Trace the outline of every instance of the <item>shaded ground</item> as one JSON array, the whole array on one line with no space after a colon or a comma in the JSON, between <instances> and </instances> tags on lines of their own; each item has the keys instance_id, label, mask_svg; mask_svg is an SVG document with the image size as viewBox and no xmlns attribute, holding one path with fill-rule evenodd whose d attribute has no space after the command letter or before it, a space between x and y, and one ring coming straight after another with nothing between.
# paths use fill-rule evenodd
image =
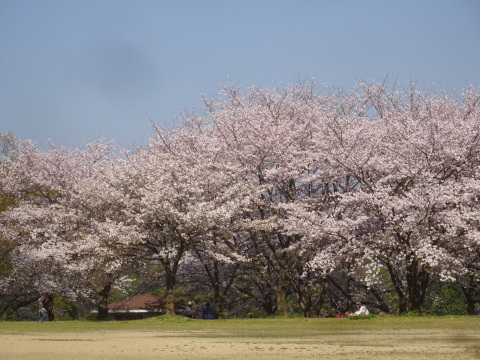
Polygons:
<instances>
[{"instance_id":1,"label":"shaded ground","mask_svg":"<svg viewBox=\"0 0 480 360\"><path fill-rule=\"evenodd\" d=\"M362 332L345 332L333 334L315 334L297 339L288 339L265 337L251 338L234 336L226 332L210 333L199 332L137 331L118 330L120 331L104 331L69 333L12 333L0 332L0 360L19 359L51 360L78 359L155 359L177 360L188 359L256 359L347 359L351 360L376 359L450 359L461 360L480 359L480 333L469 331L444 331L392 330L368 333Z\"/></svg>"}]
</instances>

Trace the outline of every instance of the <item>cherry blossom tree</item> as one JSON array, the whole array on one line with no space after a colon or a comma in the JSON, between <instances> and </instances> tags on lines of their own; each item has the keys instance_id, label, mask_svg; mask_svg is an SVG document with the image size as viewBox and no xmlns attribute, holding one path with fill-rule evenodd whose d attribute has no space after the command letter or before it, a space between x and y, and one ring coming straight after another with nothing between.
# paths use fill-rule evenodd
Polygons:
<instances>
[{"instance_id":1,"label":"cherry blossom tree","mask_svg":"<svg viewBox=\"0 0 480 360\"><path fill-rule=\"evenodd\" d=\"M167 314L174 315L173 298L179 265L184 255L194 244L214 237L229 225L231 218L244 201L245 196L239 202L232 194L238 194L241 190L243 195L248 196L242 188L242 183L238 182L224 169L211 166L209 161L205 161L208 157L203 156L194 149L209 144L208 139L201 136L189 137L190 128L182 129L171 133L154 126L156 136L150 140L145 149L137 148L127 153L123 159L117 161L115 172L106 180L110 187L119 191L120 195L115 198L116 204L128 221L137 228L136 240L129 243L130 248L146 260L160 262L164 272L166 288Z\"/></svg>"},{"instance_id":2,"label":"cherry blossom tree","mask_svg":"<svg viewBox=\"0 0 480 360\"><path fill-rule=\"evenodd\" d=\"M240 254L246 258L249 264L255 266L258 272L274 291L276 295L276 314L287 314L287 294L293 290L301 307L306 314L317 304L312 299L322 293L323 281L313 275L305 266L313 253L310 247L318 244L308 244L297 234L286 232L282 224L287 214L285 208L294 204L301 199L315 197L327 200L332 187L331 181L335 181L334 170L325 167L322 159L318 159L312 150L314 132L318 121L322 120L325 115L322 98L315 96L313 86L293 86L280 91L272 91L252 88L242 92L233 87L225 88L222 98L206 102L209 116L212 124L212 136L222 149L220 161L228 163L237 173L238 178L246 179L250 187L253 197L248 209L239 215L234 225L236 234L246 241Z\"/></svg>"},{"instance_id":3,"label":"cherry blossom tree","mask_svg":"<svg viewBox=\"0 0 480 360\"><path fill-rule=\"evenodd\" d=\"M111 279L100 289L93 285L93 279L97 279L102 271L112 277L112 268L119 268L118 263L122 263L119 250L114 255L106 234L111 234L108 228L108 214L106 204L102 204L103 209L91 205L96 199L90 185L99 186L97 169L102 161L108 157L112 150L111 144L98 141L86 145L87 149L83 151L55 147L52 143L49 150L39 150L32 143L23 141L17 144L18 155L8 161L2 162L2 192L16 199L16 204L2 214L3 236L14 244L13 262L15 269L5 281L6 287L11 280L21 285L20 274L24 273L31 293L58 293L71 296L76 290L85 293L85 284L89 284L96 291L97 296L111 286Z\"/></svg>"},{"instance_id":4,"label":"cherry blossom tree","mask_svg":"<svg viewBox=\"0 0 480 360\"><path fill-rule=\"evenodd\" d=\"M321 156L326 156L337 166L344 168L349 177L355 179L353 191L340 194L338 204L330 216L315 211L309 203L297 209L296 222L290 229L296 233L308 218L311 230L303 233L311 239L328 236L332 239L338 255L342 253L346 259L354 260L362 271L363 282L369 287L379 286L381 268L387 270L398 297L399 312L420 311L431 274L437 272L446 279L455 273L465 273L469 271L464 265L464 248L477 259L478 239L478 197L477 192L466 185L478 182L479 140L479 118L478 107L479 95L469 91L463 99L455 100L445 96L439 97L416 91L388 91L383 84L360 84L358 92L342 98L342 114L327 121L327 129L318 141ZM325 273L336 266L329 252L320 252L311 264Z\"/></svg>"}]
</instances>

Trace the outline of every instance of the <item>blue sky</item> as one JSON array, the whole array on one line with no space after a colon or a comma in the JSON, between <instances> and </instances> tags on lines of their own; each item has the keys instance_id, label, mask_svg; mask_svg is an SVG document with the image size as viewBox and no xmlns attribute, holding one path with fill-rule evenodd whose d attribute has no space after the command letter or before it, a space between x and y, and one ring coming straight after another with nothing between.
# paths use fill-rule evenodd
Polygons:
<instances>
[{"instance_id":1,"label":"blue sky","mask_svg":"<svg viewBox=\"0 0 480 360\"><path fill-rule=\"evenodd\" d=\"M480 91L480 0L170 0L0 0L0 132L10 131L18 137L35 140L42 147L49 138L55 143L73 147L82 147L86 140L99 136L117 140L124 148L134 143L141 145L152 133L147 116L164 127L175 126L179 111L202 110L201 94L214 98L230 81L239 86L280 87L302 80L350 88L359 80L382 80L388 75L402 84L413 78L421 89L454 91L472 85Z\"/></svg>"}]
</instances>

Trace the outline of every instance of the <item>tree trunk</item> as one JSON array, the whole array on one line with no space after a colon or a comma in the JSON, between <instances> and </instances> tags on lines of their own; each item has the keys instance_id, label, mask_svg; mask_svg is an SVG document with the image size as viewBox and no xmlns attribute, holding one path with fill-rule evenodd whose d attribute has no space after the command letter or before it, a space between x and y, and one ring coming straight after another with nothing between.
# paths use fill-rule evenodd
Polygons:
<instances>
[{"instance_id":1,"label":"tree trunk","mask_svg":"<svg viewBox=\"0 0 480 360\"><path fill-rule=\"evenodd\" d=\"M406 273L407 287L408 298L407 307L407 311L418 312L422 312L422 306L424 302L428 285L429 284L430 274L426 266L421 264L418 258L414 257L407 267Z\"/></svg>"},{"instance_id":2,"label":"tree trunk","mask_svg":"<svg viewBox=\"0 0 480 360\"><path fill-rule=\"evenodd\" d=\"M166 287L165 292L164 294L166 303L165 304L165 309L166 311L165 316L175 316L174 291L174 289L176 281L176 276L174 272L169 267L165 267Z\"/></svg>"},{"instance_id":3,"label":"tree trunk","mask_svg":"<svg viewBox=\"0 0 480 360\"><path fill-rule=\"evenodd\" d=\"M299 305L303 312L304 317L311 317L311 312L313 305L312 297L305 294L300 298L298 298Z\"/></svg>"},{"instance_id":4,"label":"tree trunk","mask_svg":"<svg viewBox=\"0 0 480 360\"><path fill-rule=\"evenodd\" d=\"M105 286L97 291L96 292L97 309L98 311L97 316L97 320L107 320L108 314L108 299L109 293L111 289L112 284L113 283L109 282L108 283L104 285Z\"/></svg>"},{"instance_id":5,"label":"tree trunk","mask_svg":"<svg viewBox=\"0 0 480 360\"><path fill-rule=\"evenodd\" d=\"M214 316L217 319L220 315L223 308L223 305L225 301L225 296L221 288L221 276L218 265L218 262L214 260L213 267L213 278L212 285L214 292L214 304L213 308Z\"/></svg>"},{"instance_id":6,"label":"tree trunk","mask_svg":"<svg viewBox=\"0 0 480 360\"><path fill-rule=\"evenodd\" d=\"M391 314L391 310L384 298L380 292L373 288L370 288L369 290L372 295L374 296L377 301L376 307L385 313L390 314Z\"/></svg>"},{"instance_id":7,"label":"tree trunk","mask_svg":"<svg viewBox=\"0 0 480 360\"><path fill-rule=\"evenodd\" d=\"M219 318L222 313L223 309L223 306L225 301L225 297L223 295L220 291L214 291L214 303L213 310L214 316L216 319Z\"/></svg>"},{"instance_id":8,"label":"tree trunk","mask_svg":"<svg viewBox=\"0 0 480 360\"><path fill-rule=\"evenodd\" d=\"M327 280L324 280L320 283L313 284L308 282L313 280L308 278L306 281L300 278L298 278L292 283L292 287L295 292L297 299L299 305L303 312L304 317L318 317L324 305L325 301L325 296L328 286Z\"/></svg>"},{"instance_id":9,"label":"tree trunk","mask_svg":"<svg viewBox=\"0 0 480 360\"><path fill-rule=\"evenodd\" d=\"M275 315L283 316L288 315L287 298L286 293L285 286L279 285L275 285L277 286L272 286L273 291L274 290L276 298L276 304Z\"/></svg>"},{"instance_id":10,"label":"tree trunk","mask_svg":"<svg viewBox=\"0 0 480 360\"><path fill-rule=\"evenodd\" d=\"M175 306L174 301L173 288L169 287L166 287L165 294L164 293L165 299L165 311L166 309L165 315L168 316L175 316Z\"/></svg>"},{"instance_id":11,"label":"tree trunk","mask_svg":"<svg viewBox=\"0 0 480 360\"><path fill-rule=\"evenodd\" d=\"M475 299L472 298L467 296L466 299L467 306L466 309L466 313L469 314L475 314L475 303L476 305Z\"/></svg>"},{"instance_id":12,"label":"tree trunk","mask_svg":"<svg viewBox=\"0 0 480 360\"><path fill-rule=\"evenodd\" d=\"M268 296L264 296L263 301L261 305L264 310L266 315L269 316L274 315L276 306L272 298Z\"/></svg>"},{"instance_id":13,"label":"tree trunk","mask_svg":"<svg viewBox=\"0 0 480 360\"><path fill-rule=\"evenodd\" d=\"M390 274L392 282L398 297L398 308L400 315L409 312L421 312L430 278L430 273L427 267L421 264L421 260L414 255L407 255L405 259L406 264L405 277L406 288L402 283L402 280L392 265L388 261L386 264Z\"/></svg>"},{"instance_id":14,"label":"tree trunk","mask_svg":"<svg viewBox=\"0 0 480 360\"><path fill-rule=\"evenodd\" d=\"M462 286L461 287L462 291L465 296L466 300L466 312L469 314L475 314L475 305L478 299L479 290L478 287L477 282L474 275L468 275L468 281L466 285Z\"/></svg>"},{"instance_id":15,"label":"tree trunk","mask_svg":"<svg viewBox=\"0 0 480 360\"><path fill-rule=\"evenodd\" d=\"M352 310L353 300L354 302L351 292L352 291L351 286L351 281L348 276L347 277L344 273L346 279L346 283L344 287L336 280L330 275L327 275L327 280L338 290L339 290L343 297L345 298L346 302L345 306L341 306L346 310ZM337 310L340 311L339 307ZM338 304L335 305L338 307Z\"/></svg>"},{"instance_id":16,"label":"tree trunk","mask_svg":"<svg viewBox=\"0 0 480 360\"><path fill-rule=\"evenodd\" d=\"M54 321L54 296L51 294L47 294L46 298L45 296L44 306L47 312L48 321Z\"/></svg>"},{"instance_id":17,"label":"tree trunk","mask_svg":"<svg viewBox=\"0 0 480 360\"><path fill-rule=\"evenodd\" d=\"M390 262L388 258L384 259L384 263L388 270L392 284L398 297L397 302L398 310L399 314L407 313L408 309L407 300L402 281L400 277L397 273L396 268Z\"/></svg>"},{"instance_id":18,"label":"tree trunk","mask_svg":"<svg viewBox=\"0 0 480 360\"><path fill-rule=\"evenodd\" d=\"M232 269L226 269L226 267L221 267L219 261L204 255L203 253L194 247L198 260L202 263L214 294L214 305L213 307L214 317L219 318L224 308L228 292L232 286L236 276L239 265L234 265Z\"/></svg>"},{"instance_id":19,"label":"tree trunk","mask_svg":"<svg viewBox=\"0 0 480 360\"><path fill-rule=\"evenodd\" d=\"M303 312L304 317L309 317L313 304L312 298L311 289L308 285L303 284L303 281L300 279L296 281L298 282L293 284L294 291L295 291L298 303Z\"/></svg>"}]
</instances>

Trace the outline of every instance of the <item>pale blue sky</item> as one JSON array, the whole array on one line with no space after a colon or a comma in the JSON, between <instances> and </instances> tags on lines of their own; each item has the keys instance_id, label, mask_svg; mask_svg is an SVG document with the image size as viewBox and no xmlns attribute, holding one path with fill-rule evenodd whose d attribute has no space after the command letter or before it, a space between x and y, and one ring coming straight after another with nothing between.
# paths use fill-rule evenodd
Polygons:
<instances>
[{"instance_id":1,"label":"pale blue sky","mask_svg":"<svg viewBox=\"0 0 480 360\"><path fill-rule=\"evenodd\" d=\"M359 80L381 80L387 75L403 84L413 78L421 89L453 91L472 85L480 91L480 0L172 0L0 0L0 132L12 131L15 136L36 140L41 147L49 137L56 143L80 148L86 140L99 136L117 140L124 148L133 143L141 144L152 133L146 114L164 126L173 126L179 110L202 110L201 94L212 97L231 81L240 86L276 87L314 78L318 84L337 85L349 89Z\"/></svg>"}]
</instances>

